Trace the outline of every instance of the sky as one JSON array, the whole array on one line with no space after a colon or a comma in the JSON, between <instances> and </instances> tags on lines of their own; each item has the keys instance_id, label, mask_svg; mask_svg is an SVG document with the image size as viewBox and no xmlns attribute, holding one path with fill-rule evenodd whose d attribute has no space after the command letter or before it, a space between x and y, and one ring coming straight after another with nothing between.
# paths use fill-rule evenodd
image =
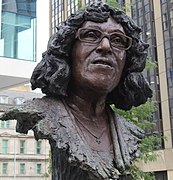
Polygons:
<instances>
[{"instance_id":1,"label":"sky","mask_svg":"<svg viewBox=\"0 0 173 180\"><path fill-rule=\"evenodd\" d=\"M49 39L49 0L37 0L37 61L40 61L42 56L42 53L46 50L48 41Z\"/></svg>"}]
</instances>

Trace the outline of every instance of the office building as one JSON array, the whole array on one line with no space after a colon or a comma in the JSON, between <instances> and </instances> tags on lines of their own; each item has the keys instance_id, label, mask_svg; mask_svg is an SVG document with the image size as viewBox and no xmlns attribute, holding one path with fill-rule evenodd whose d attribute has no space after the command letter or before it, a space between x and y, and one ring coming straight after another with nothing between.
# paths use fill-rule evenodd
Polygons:
<instances>
[{"instance_id":1,"label":"office building","mask_svg":"<svg viewBox=\"0 0 173 180\"><path fill-rule=\"evenodd\" d=\"M49 1L43 2L38 1L34 0L0 0L0 53L0 89L6 89L15 86L21 85L29 82L30 77L35 66L41 59L42 52L46 51L47 42L50 36L49 31Z\"/></svg>"},{"instance_id":2,"label":"office building","mask_svg":"<svg viewBox=\"0 0 173 180\"><path fill-rule=\"evenodd\" d=\"M33 131L30 130L27 135L25 134L16 133L15 129L16 125L16 120L0 121L0 179L7 180L15 179L30 180L37 180L41 179L48 180L51 178L46 176L48 172L50 151L49 143L45 140L35 141ZM0 115L6 110L11 107L17 106L29 99L42 97L44 95L36 93L24 91L6 90L0 90Z\"/></svg>"},{"instance_id":3,"label":"office building","mask_svg":"<svg viewBox=\"0 0 173 180\"><path fill-rule=\"evenodd\" d=\"M49 37L49 1L43 3L35 0L0 0L0 74L0 113L2 113L8 108L12 106L17 106L26 100L35 97L40 97L43 95L36 93L30 93L29 80L32 72L37 63L41 60L41 53L45 51ZM4 122L0 120L0 179L7 180L17 179L28 180L50 179L51 178L46 176L47 169L49 165L49 151L50 151L48 142L45 140L36 141L31 130L27 135L21 134L15 132L16 120Z\"/></svg>"},{"instance_id":4,"label":"office building","mask_svg":"<svg viewBox=\"0 0 173 180\"><path fill-rule=\"evenodd\" d=\"M173 124L173 54L171 50L173 47L173 2L170 0L131 0L131 13L132 17L137 24L142 27L143 31L141 35L145 42L147 42L150 46L148 52L148 56L151 61L156 62L157 66L154 70L150 70L145 73L149 81L154 93L153 100L157 101L158 109L153 115L153 120L156 124L156 128L160 134L164 136L166 140L165 140L163 145L162 150L158 151L158 157L157 161L147 164L148 165L143 164L142 166L145 171L152 171L157 172L158 176L163 180L173 180L173 165L172 161L173 155L173 144L172 146L173 138L173 130L172 132Z\"/></svg>"},{"instance_id":5,"label":"office building","mask_svg":"<svg viewBox=\"0 0 173 180\"><path fill-rule=\"evenodd\" d=\"M87 4L94 2L94 0L80 0L82 1L76 0L66 0L68 1L51 0L51 6L50 4L51 10L51 16L50 14L51 20L51 32L52 34L56 32L56 27L62 23L62 22L66 20L68 16L74 13L80 8L86 5Z\"/></svg>"}]
</instances>

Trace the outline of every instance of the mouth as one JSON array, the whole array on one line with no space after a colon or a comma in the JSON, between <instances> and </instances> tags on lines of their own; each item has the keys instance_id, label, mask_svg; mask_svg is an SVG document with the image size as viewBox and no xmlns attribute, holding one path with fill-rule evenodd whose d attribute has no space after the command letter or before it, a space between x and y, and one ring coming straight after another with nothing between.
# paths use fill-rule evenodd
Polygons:
<instances>
[{"instance_id":1,"label":"mouth","mask_svg":"<svg viewBox=\"0 0 173 180\"><path fill-rule=\"evenodd\" d=\"M110 60L106 58L96 58L92 63L92 64L97 65L105 66L112 67L113 67L113 62Z\"/></svg>"}]
</instances>

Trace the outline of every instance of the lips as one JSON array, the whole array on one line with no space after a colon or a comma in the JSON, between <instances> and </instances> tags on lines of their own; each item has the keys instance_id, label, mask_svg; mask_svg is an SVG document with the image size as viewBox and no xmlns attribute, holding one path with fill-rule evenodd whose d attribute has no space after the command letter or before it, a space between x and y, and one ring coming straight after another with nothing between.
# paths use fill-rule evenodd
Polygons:
<instances>
[{"instance_id":1,"label":"lips","mask_svg":"<svg viewBox=\"0 0 173 180\"><path fill-rule=\"evenodd\" d=\"M113 62L110 60L106 58L98 58L94 59L91 63L97 65L101 65L106 66L113 67Z\"/></svg>"}]
</instances>

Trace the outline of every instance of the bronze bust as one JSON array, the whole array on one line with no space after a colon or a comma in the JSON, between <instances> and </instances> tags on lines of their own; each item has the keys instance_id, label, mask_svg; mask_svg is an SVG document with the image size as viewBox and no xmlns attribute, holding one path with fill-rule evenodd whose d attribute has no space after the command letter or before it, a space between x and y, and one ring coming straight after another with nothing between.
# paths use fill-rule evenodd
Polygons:
<instances>
[{"instance_id":1,"label":"bronze bust","mask_svg":"<svg viewBox=\"0 0 173 180\"><path fill-rule=\"evenodd\" d=\"M120 10L111 7L104 3L99 2L92 4L68 18L63 25L59 26L56 33L49 39L47 50L43 55L43 59L36 67L31 78L32 89L40 88L47 95L40 99L34 99L26 102L19 107L11 109L3 115L1 119L17 119L17 131L23 133L27 133L31 128L34 132L36 139L48 139L51 147L52 157L52 180L85 180L118 179L118 172L123 173L130 165L133 159L139 155L138 148L140 142L144 135L143 131L117 114L111 109L110 105L113 104L118 108L128 110L133 106L138 106L147 101L148 97L152 97L152 92L147 82L141 72L144 70L147 55L146 50L149 46L141 40L140 35L141 29L135 24L133 20Z\"/></svg>"}]
</instances>

